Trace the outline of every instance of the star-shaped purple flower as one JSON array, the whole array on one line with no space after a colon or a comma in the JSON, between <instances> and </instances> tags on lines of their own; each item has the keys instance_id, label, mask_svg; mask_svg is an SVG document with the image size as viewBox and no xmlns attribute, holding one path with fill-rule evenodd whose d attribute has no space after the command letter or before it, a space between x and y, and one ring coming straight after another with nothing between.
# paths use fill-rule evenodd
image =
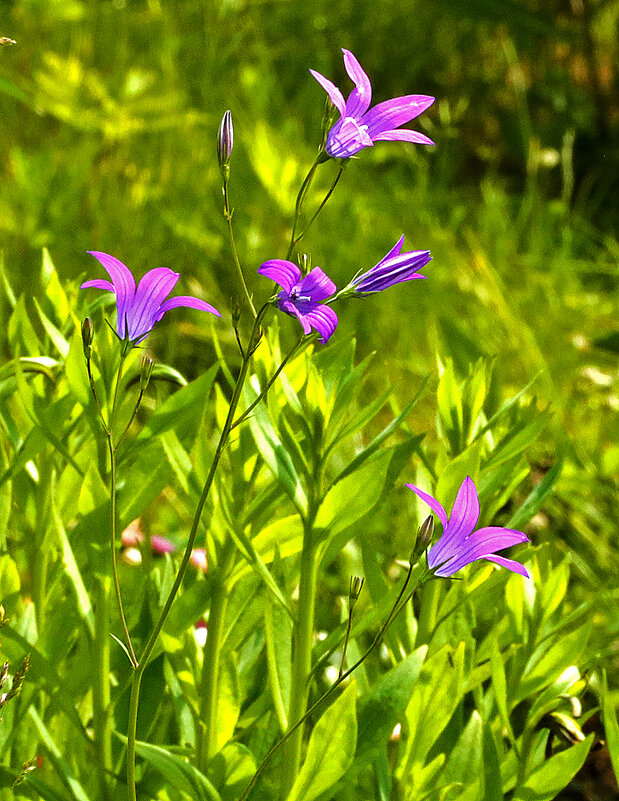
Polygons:
<instances>
[{"instance_id":1,"label":"star-shaped purple flower","mask_svg":"<svg viewBox=\"0 0 619 801\"><path fill-rule=\"evenodd\" d=\"M528 578L529 574L521 564L515 561L498 555L494 552L529 541L528 537L520 531L494 526L484 527L474 532L479 516L479 501L475 485L471 478L467 477L460 487L449 518L440 502L413 484L405 485L414 492L435 512L443 526L443 533L439 540L428 550L428 565L435 575L443 577L451 576L466 565L480 559L486 559Z\"/></svg>"},{"instance_id":2,"label":"star-shaped purple flower","mask_svg":"<svg viewBox=\"0 0 619 801\"><path fill-rule=\"evenodd\" d=\"M156 268L149 271L142 277L136 289L134 276L126 266L113 256L101 252L89 251L103 266L112 280L95 279L84 282L80 288L95 288L107 290L115 293L117 301L117 333L120 339L135 345L145 339L152 330L154 326L170 309L183 306L205 311L221 316L213 306L197 298L190 296L182 296L166 299L175 286L180 276L168 268Z\"/></svg>"},{"instance_id":3,"label":"star-shaped purple flower","mask_svg":"<svg viewBox=\"0 0 619 801\"><path fill-rule=\"evenodd\" d=\"M298 266L288 260L274 259L262 264L258 269L258 273L274 281L282 287L277 297L277 306L283 311L299 320L305 334L309 334L312 328L318 332L322 343L326 343L335 330L338 322L337 315L331 307L320 303L336 293L336 287L332 280L318 267L311 270L304 278Z\"/></svg>"},{"instance_id":4,"label":"star-shaped purple flower","mask_svg":"<svg viewBox=\"0 0 619 801\"><path fill-rule=\"evenodd\" d=\"M388 288L398 283L427 277L418 273L431 259L430 251L418 251L402 252L404 237L403 235L395 245L378 264L366 272L356 276L350 283L347 289L357 294L366 294L378 292Z\"/></svg>"},{"instance_id":5,"label":"star-shaped purple flower","mask_svg":"<svg viewBox=\"0 0 619 801\"><path fill-rule=\"evenodd\" d=\"M325 90L341 117L329 131L325 148L328 155L334 158L348 158L379 140L399 140L422 144L435 144L428 137L418 132L399 128L425 111L433 103L435 98L424 95L409 95L395 98L378 104L369 110L372 97L372 88L369 78L355 57L349 50L343 49L345 69L356 87L345 101L341 92L330 80L313 70L309 71Z\"/></svg>"}]
</instances>

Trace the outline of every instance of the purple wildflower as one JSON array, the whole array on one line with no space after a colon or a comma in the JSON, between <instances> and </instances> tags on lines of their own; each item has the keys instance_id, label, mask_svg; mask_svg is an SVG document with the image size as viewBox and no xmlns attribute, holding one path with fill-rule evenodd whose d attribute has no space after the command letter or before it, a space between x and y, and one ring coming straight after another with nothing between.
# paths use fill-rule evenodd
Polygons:
<instances>
[{"instance_id":1,"label":"purple wildflower","mask_svg":"<svg viewBox=\"0 0 619 801\"><path fill-rule=\"evenodd\" d=\"M152 535L150 539L151 547L154 553L161 555L167 553L173 553L176 549L176 545L169 539L161 535Z\"/></svg>"},{"instance_id":2,"label":"purple wildflower","mask_svg":"<svg viewBox=\"0 0 619 801\"><path fill-rule=\"evenodd\" d=\"M435 575L443 577L451 576L466 565L480 559L486 559L528 578L529 574L520 563L501 556L497 556L495 552L520 543L529 542L528 537L520 531L494 526L485 527L474 531L479 517L479 502L476 487L471 478L467 477L459 488L449 519L442 505L436 499L412 484L405 484L410 489L414 491L437 515L443 526L443 533L439 540L428 550L428 565Z\"/></svg>"},{"instance_id":3,"label":"purple wildflower","mask_svg":"<svg viewBox=\"0 0 619 801\"><path fill-rule=\"evenodd\" d=\"M416 279L422 279L426 277L418 272L432 259L429 251L419 251L401 252L404 240L403 235L389 253L371 269L355 277L350 283L347 289L357 294L366 294L378 292L388 288L398 283Z\"/></svg>"},{"instance_id":4,"label":"purple wildflower","mask_svg":"<svg viewBox=\"0 0 619 801\"><path fill-rule=\"evenodd\" d=\"M95 279L84 282L80 288L95 288L107 290L115 293L117 301L117 332L120 339L135 345L145 339L152 330L154 326L170 309L183 306L206 311L221 316L213 306L197 298L190 296L182 296L166 299L175 286L180 276L168 268L156 268L149 271L142 277L136 289L134 276L124 264L112 256L101 252L89 251L103 266L112 280Z\"/></svg>"},{"instance_id":5,"label":"purple wildflower","mask_svg":"<svg viewBox=\"0 0 619 801\"><path fill-rule=\"evenodd\" d=\"M345 101L341 92L330 80L313 70L309 71L321 85L340 114L340 118L329 131L325 148L328 155L334 158L348 158L379 140L399 140L422 144L434 144L428 137L418 132L399 128L418 116L431 106L435 98L424 95L409 95L395 98L378 104L369 110L372 97L372 87L368 77L353 54L349 50L343 49L345 69L356 87Z\"/></svg>"},{"instance_id":6,"label":"purple wildflower","mask_svg":"<svg viewBox=\"0 0 619 801\"><path fill-rule=\"evenodd\" d=\"M335 330L339 319L332 308L321 303L336 292L336 287L332 280L317 266L304 278L298 266L288 260L274 259L262 264L258 269L258 273L274 281L282 287L277 297L277 304L280 310L298 318L305 334L309 334L312 327L318 332L322 343L326 343Z\"/></svg>"}]
</instances>

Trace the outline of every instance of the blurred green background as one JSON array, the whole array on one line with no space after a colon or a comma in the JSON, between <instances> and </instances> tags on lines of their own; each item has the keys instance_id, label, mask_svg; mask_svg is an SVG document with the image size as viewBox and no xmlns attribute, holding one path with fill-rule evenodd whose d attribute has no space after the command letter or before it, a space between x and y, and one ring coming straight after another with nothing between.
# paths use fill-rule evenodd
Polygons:
<instances>
[{"instance_id":1,"label":"blurred green background","mask_svg":"<svg viewBox=\"0 0 619 801\"><path fill-rule=\"evenodd\" d=\"M183 274L178 292L200 294L227 314L238 297L225 229L215 144L221 115L231 108L235 127L231 188L237 242L251 290L262 301L273 287L255 274L261 261L284 255L295 195L319 144L324 93L307 71L315 67L349 93L340 47L352 49L372 79L375 103L408 92L436 95L436 104L414 125L436 141L435 149L383 142L351 162L335 194L303 244L340 287L356 270L373 266L404 232L407 249L431 249L434 259L425 270L429 278L341 308L339 336L358 336L360 357L375 349L376 387L392 382L402 403L414 395L422 376L436 369L436 351L453 358L461 377L479 355L493 360L497 392L507 398L534 379L539 407L549 406L554 420L532 458L537 467L533 483L562 455L566 459L558 489L534 523L543 536L556 537L572 550L579 591L617 585L616 476L619 467L616 302L617 272L618 167L616 74L619 8L618 0L468 0L297 1L293 0L112 0L0 0L0 34L18 42L0 48L0 241L6 273L27 298L36 293L43 246L67 281L103 273L86 249L104 250L120 258L138 275L155 266L168 266ZM214 360L207 331L199 329L200 315L171 313L148 342L156 354L191 376ZM435 399L430 393L415 422L419 431L434 431ZM608 655L617 654L619 619L610 617ZM316 190L327 189L337 165L322 166ZM282 319L284 339L296 338L295 322ZM218 328L231 355L234 341L225 323Z\"/></svg>"}]
</instances>

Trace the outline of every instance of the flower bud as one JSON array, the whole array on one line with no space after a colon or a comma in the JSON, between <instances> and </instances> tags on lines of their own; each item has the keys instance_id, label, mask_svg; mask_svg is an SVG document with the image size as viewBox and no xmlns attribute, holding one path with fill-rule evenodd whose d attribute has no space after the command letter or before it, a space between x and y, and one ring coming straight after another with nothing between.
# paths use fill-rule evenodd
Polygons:
<instances>
[{"instance_id":1,"label":"flower bud","mask_svg":"<svg viewBox=\"0 0 619 801\"><path fill-rule=\"evenodd\" d=\"M232 324L234 328L237 328L241 317L241 310L240 306L237 302L233 309L231 317L232 319Z\"/></svg>"},{"instance_id":2,"label":"flower bud","mask_svg":"<svg viewBox=\"0 0 619 801\"><path fill-rule=\"evenodd\" d=\"M320 150L325 153L326 158L324 160L328 160L329 156L326 154L325 147L329 130L333 127L339 113L337 109L330 99L329 97L326 98L321 123L321 133L322 137Z\"/></svg>"},{"instance_id":3,"label":"flower bud","mask_svg":"<svg viewBox=\"0 0 619 801\"><path fill-rule=\"evenodd\" d=\"M312 263L310 254L305 253L300 253L297 258L300 270L303 276L308 275L312 268Z\"/></svg>"},{"instance_id":4,"label":"flower bud","mask_svg":"<svg viewBox=\"0 0 619 801\"><path fill-rule=\"evenodd\" d=\"M418 529L412 553L409 561L411 565L416 563L418 559L431 542L434 532L434 519L433 515L429 515L424 521Z\"/></svg>"},{"instance_id":5,"label":"flower bud","mask_svg":"<svg viewBox=\"0 0 619 801\"><path fill-rule=\"evenodd\" d=\"M92 352L92 347L93 335L94 335L92 322L90 318L86 317L82 324L82 337L84 357L88 360L91 358Z\"/></svg>"},{"instance_id":6,"label":"flower bud","mask_svg":"<svg viewBox=\"0 0 619 801\"><path fill-rule=\"evenodd\" d=\"M349 597L349 609L351 610L358 599L360 595L364 582L364 578L356 576L352 576L350 580Z\"/></svg>"},{"instance_id":7,"label":"flower bud","mask_svg":"<svg viewBox=\"0 0 619 801\"><path fill-rule=\"evenodd\" d=\"M150 381L153 372L154 366L154 360L146 355L142 360L140 376L140 391L143 392L145 391Z\"/></svg>"},{"instance_id":8,"label":"flower bud","mask_svg":"<svg viewBox=\"0 0 619 801\"><path fill-rule=\"evenodd\" d=\"M233 145L233 138L234 140L232 119L230 110L227 110L224 114L219 128L217 142L218 163L225 181L229 176L229 166Z\"/></svg>"}]
</instances>

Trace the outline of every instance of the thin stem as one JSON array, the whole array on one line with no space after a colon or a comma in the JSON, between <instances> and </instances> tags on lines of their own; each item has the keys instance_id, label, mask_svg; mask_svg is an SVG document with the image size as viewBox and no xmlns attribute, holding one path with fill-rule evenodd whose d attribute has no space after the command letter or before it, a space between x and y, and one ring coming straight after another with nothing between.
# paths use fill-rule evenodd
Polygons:
<instances>
[{"instance_id":1,"label":"thin stem","mask_svg":"<svg viewBox=\"0 0 619 801\"><path fill-rule=\"evenodd\" d=\"M199 770L205 772L208 764L215 754L217 742L216 731L221 648L223 640L225 619L229 598L226 580L234 561L235 553L234 541L229 536L223 547L220 564L211 580L213 584L211 606L208 621L208 634L204 649L200 695L201 703L199 724L196 748L196 764Z\"/></svg>"},{"instance_id":2,"label":"thin stem","mask_svg":"<svg viewBox=\"0 0 619 801\"><path fill-rule=\"evenodd\" d=\"M131 416L122 433L118 439L115 446L116 451L122 442L126 436L136 416L142 401L144 393L144 389L140 389L136 403Z\"/></svg>"},{"instance_id":3,"label":"thin stem","mask_svg":"<svg viewBox=\"0 0 619 801\"><path fill-rule=\"evenodd\" d=\"M117 549L117 501L116 497L117 473L117 461L116 457L117 447L113 445L111 431L108 436L108 443L110 459L110 504L111 508L110 515L110 545L112 560L112 570L114 589L125 641L133 667L137 668L138 664L128 627L124 610L118 572Z\"/></svg>"},{"instance_id":4,"label":"thin stem","mask_svg":"<svg viewBox=\"0 0 619 801\"><path fill-rule=\"evenodd\" d=\"M248 347L234 389L227 416L194 516L186 548L179 569L162 610L145 646L134 674L132 684L127 743L127 776L129 801L136 801L135 773L136 737L140 686L143 673L181 585L190 560L203 510L211 488L219 462L228 438L247 374L251 357L258 345L261 337L261 324L270 304L265 304L259 311L254 323Z\"/></svg>"},{"instance_id":5,"label":"thin stem","mask_svg":"<svg viewBox=\"0 0 619 801\"><path fill-rule=\"evenodd\" d=\"M294 733L287 743L282 766L283 774L281 783L282 797L287 797L296 779L300 765L303 729L299 724L305 717L309 687L307 680L311 670L311 653L313 642L318 563L315 543L313 541L313 519L305 524L299 592L298 618L295 630L288 723Z\"/></svg>"},{"instance_id":6,"label":"thin stem","mask_svg":"<svg viewBox=\"0 0 619 801\"><path fill-rule=\"evenodd\" d=\"M92 371L91 359L86 356L86 363L91 391L95 401L103 428L107 435L109 434L108 425L103 414L102 408L97 393L95 383Z\"/></svg>"},{"instance_id":7,"label":"thin stem","mask_svg":"<svg viewBox=\"0 0 619 801\"><path fill-rule=\"evenodd\" d=\"M253 318L256 319L257 315L252 299L247 287L243 271L240 262L233 232L232 219L233 213L230 206L228 186L228 181L224 180L223 186L224 206L224 216L227 222L229 238L234 262L241 285L247 302L251 311Z\"/></svg>"},{"instance_id":8,"label":"thin stem","mask_svg":"<svg viewBox=\"0 0 619 801\"><path fill-rule=\"evenodd\" d=\"M269 751L240 797L238 801L246 801L257 780L272 757L294 733L313 713L325 700L331 696L338 686L350 676L365 660L381 642L387 628L403 608L400 603L412 576L413 566L410 566L407 576L390 612L371 644L361 657L346 671L341 675L325 693L310 706L302 717ZM409 598L417 588L431 577L426 571L418 578L414 588L409 595Z\"/></svg>"},{"instance_id":9,"label":"thin stem","mask_svg":"<svg viewBox=\"0 0 619 801\"><path fill-rule=\"evenodd\" d=\"M341 661L339 670L338 675L338 679L342 676L344 669L345 660L348 646L351 628L352 627L353 609L352 604L349 608L347 626L343 648Z\"/></svg>"},{"instance_id":10,"label":"thin stem","mask_svg":"<svg viewBox=\"0 0 619 801\"><path fill-rule=\"evenodd\" d=\"M317 168L321 162L320 157L317 157L307 174L298 193L295 206L295 212L289 245L286 257L287 260L290 260L297 242L296 236L296 232L303 204L308 191L313 181Z\"/></svg>"},{"instance_id":11,"label":"thin stem","mask_svg":"<svg viewBox=\"0 0 619 801\"><path fill-rule=\"evenodd\" d=\"M305 338L305 334L301 334L291 350L283 360L273 375L257 398L250 405L232 424L231 430L235 428L243 422L260 402L265 399L268 392L286 365L295 354L297 350Z\"/></svg>"},{"instance_id":12,"label":"thin stem","mask_svg":"<svg viewBox=\"0 0 619 801\"><path fill-rule=\"evenodd\" d=\"M330 198L338 183L344 171L347 161L341 160L338 172L330 188L326 194L318 208L303 231L297 235L294 241L294 245L298 244L306 234Z\"/></svg>"},{"instance_id":13,"label":"thin stem","mask_svg":"<svg viewBox=\"0 0 619 801\"><path fill-rule=\"evenodd\" d=\"M110 694L109 676L110 672L110 639L109 635L110 599L109 577L103 576L98 579L96 594L95 634L92 669L93 673L93 705L94 743L101 796L106 801L111 799L107 775L112 769L112 728L109 714Z\"/></svg>"}]
</instances>

